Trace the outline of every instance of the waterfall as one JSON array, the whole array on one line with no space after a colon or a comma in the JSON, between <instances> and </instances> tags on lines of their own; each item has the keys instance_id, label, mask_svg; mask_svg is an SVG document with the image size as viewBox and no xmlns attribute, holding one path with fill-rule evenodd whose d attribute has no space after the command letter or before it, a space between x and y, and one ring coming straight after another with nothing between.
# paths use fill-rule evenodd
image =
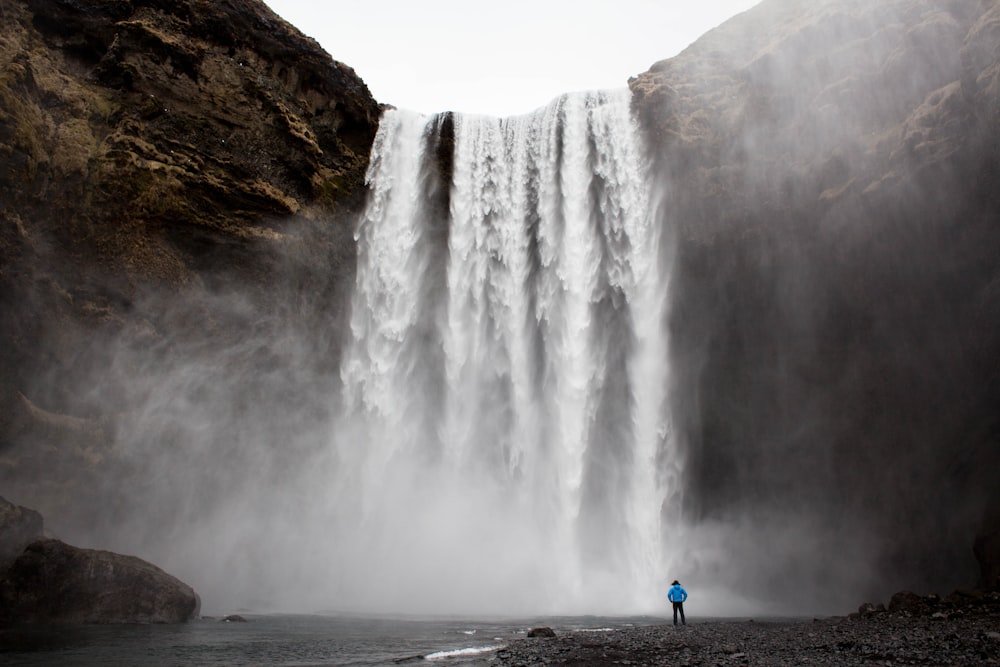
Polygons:
<instances>
[{"instance_id":1,"label":"waterfall","mask_svg":"<svg viewBox=\"0 0 1000 667\"><path fill-rule=\"evenodd\" d=\"M449 114L427 116L401 110L387 110L373 148L368 176L369 202L357 228L358 262L349 336L342 363L342 413L336 432L332 487L338 554L337 595L375 609L549 613L632 612L659 608L672 555L664 540L665 500L678 492L664 462L672 460L667 394L665 274L657 259L661 237L653 224L644 155L630 111L628 90L563 96L534 114L503 119Z\"/></svg>"}]
</instances>

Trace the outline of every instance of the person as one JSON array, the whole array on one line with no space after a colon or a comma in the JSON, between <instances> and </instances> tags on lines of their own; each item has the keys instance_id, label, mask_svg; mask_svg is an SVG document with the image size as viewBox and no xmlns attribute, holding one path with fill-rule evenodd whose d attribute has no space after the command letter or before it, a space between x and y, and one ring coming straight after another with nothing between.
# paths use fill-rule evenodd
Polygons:
<instances>
[{"instance_id":1,"label":"person","mask_svg":"<svg viewBox=\"0 0 1000 667\"><path fill-rule=\"evenodd\" d=\"M668 593L668 600L672 603L673 609L673 622L676 627L679 613L682 625L686 625L686 620L684 615L683 602L688 598L688 593L677 580L674 580Z\"/></svg>"}]
</instances>

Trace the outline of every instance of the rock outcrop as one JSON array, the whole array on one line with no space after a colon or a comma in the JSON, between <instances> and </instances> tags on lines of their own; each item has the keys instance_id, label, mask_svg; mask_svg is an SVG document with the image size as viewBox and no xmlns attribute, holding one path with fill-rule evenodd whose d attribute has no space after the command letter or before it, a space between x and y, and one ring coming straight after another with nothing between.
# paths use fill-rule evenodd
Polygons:
<instances>
[{"instance_id":1,"label":"rock outcrop","mask_svg":"<svg viewBox=\"0 0 1000 667\"><path fill-rule=\"evenodd\" d=\"M30 544L9 568L0 580L0 623L79 623L102 624L133 623L181 623L196 617L200 608L199 598L190 587L158 568L139 558L102 551L77 548L53 539L45 539Z\"/></svg>"},{"instance_id":2,"label":"rock outcrop","mask_svg":"<svg viewBox=\"0 0 1000 667\"><path fill-rule=\"evenodd\" d=\"M0 576L7 564L17 558L27 546L43 537L43 517L37 512L27 508L15 505L0 496Z\"/></svg>"},{"instance_id":3,"label":"rock outcrop","mask_svg":"<svg viewBox=\"0 0 1000 667\"><path fill-rule=\"evenodd\" d=\"M180 623L196 617L201 601L190 587L153 565L136 557L74 547L57 540L43 537L43 517L36 511L15 505L0 497L0 625L48 623Z\"/></svg>"},{"instance_id":4,"label":"rock outcrop","mask_svg":"<svg viewBox=\"0 0 1000 667\"><path fill-rule=\"evenodd\" d=\"M717 520L756 527L730 536L741 563L728 584L751 595L773 596L784 586L830 578L882 597L894 589L969 586L979 578L971 546L984 517L1000 506L994 472L1000 464L1000 291L1000 130L1000 3L986 2L766 0L630 82L650 141L663 197L660 216L674 243L664 243L664 263L670 262L673 426L686 470L684 513L696 521Z\"/></svg>"}]
</instances>

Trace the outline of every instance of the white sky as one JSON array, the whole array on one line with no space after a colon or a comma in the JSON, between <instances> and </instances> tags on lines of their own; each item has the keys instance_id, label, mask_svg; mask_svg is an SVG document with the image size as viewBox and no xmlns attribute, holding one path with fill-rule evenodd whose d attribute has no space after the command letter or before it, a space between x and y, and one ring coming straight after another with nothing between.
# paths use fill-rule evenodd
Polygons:
<instances>
[{"instance_id":1,"label":"white sky","mask_svg":"<svg viewBox=\"0 0 1000 667\"><path fill-rule=\"evenodd\" d=\"M530 112L566 92L624 87L629 77L645 71L653 62L674 56L707 31L760 0L458 0L264 0L277 13L308 36L314 37L333 58L354 68L378 101L421 112L456 111L504 116Z\"/></svg>"}]
</instances>

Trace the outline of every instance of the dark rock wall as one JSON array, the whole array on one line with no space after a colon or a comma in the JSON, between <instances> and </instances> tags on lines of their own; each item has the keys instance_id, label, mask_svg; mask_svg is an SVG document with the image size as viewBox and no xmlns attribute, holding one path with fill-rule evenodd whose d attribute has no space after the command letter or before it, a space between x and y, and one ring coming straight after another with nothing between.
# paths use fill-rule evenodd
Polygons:
<instances>
[{"instance_id":1,"label":"dark rock wall","mask_svg":"<svg viewBox=\"0 0 1000 667\"><path fill-rule=\"evenodd\" d=\"M689 486L682 508L692 520L748 520L760 525L738 549L742 567L719 578L739 580L736 587L769 595L795 585L796 570L821 578L834 560L877 569L866 583L879 595L904 587L944 587L975 582L977 572L971 544L998 500L994 473L1000 460L1000 301L995 290L1000 273L1000 131L1000 4L993 2L766 2L710 33L679 56L630 81L655 153L663 224L677 234L664 242L663 259L671 264L672 397ZM788 551L768 525L811 525L838 554L802 549L814 562L789 564Z\"/></svg>"},{"instance_id":2,"label":"dark rock wall","mask_svg":"<svg viewBox=\"0 0 1000 667\"><path fill-rule=\"evenodd\" d=\"M110 450L130 411L147 400L130 380L181 360L207 369L198 386L184 387L194 394L227 385L239 387L217 401L233 408L220 427L262 401L286 404L289 423L322 409L316 385L331 383L338 360L338 331L354 266L353 223L364 195L363 178L381 110L359 77L256 0L208 2L158 1L0 0L0 383L0 479L11 493L23 483L56 501L38 507L56 517L58 506L81 507L65 483L94 473L88 491L99 496L96 480L108 478L108 462L119 457ZM293 336L302 342L297 354L311 359L312 375L281 377L282 352L263 342Z\"/></svg>"}]
</instances>

